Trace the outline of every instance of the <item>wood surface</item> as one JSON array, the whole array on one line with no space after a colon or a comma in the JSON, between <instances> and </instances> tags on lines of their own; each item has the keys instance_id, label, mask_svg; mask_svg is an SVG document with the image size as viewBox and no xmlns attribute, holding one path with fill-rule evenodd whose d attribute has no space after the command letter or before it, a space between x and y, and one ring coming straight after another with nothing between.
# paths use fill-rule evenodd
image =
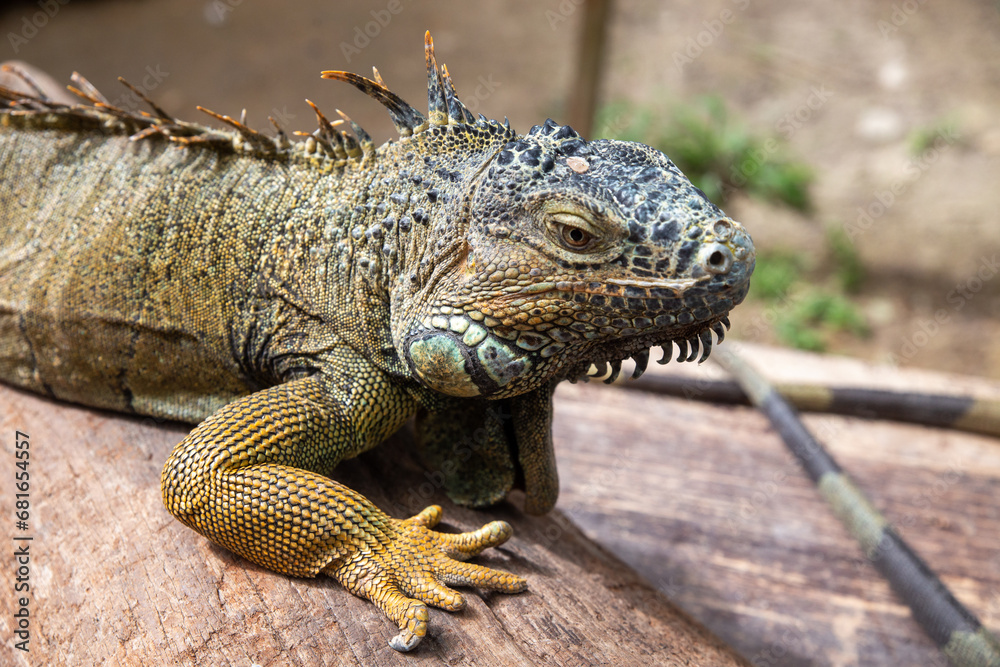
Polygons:
<instances>
[{"instance_id":1,"label":"wood surface","mask_svg":"<svg viewBox=\"0 0 1000 667\"><path fill-rule=\"evenodd\" d=\"M473 529L495 518L513 523L515 538L475 561L527 576L530 591L516 596L467 592L468 608L455 614L432 609L430 635L413 654L399 654L385 644L397 630L371 603L352 596L330 579L292 579L266 571L210 543L169 516L160 502L159 477L164 460L188 428L65 405L0 386L0 428L4 454L0 508L7 554L15 549L14 536L30 536L30 651L26 654L13 648L14 562L6 557L0 578L1 665L538 665L745 665L717 640L705 633L630 569L586 537L557 511L545 517L526 517L511 502L482 513L450 505L409 456L406 433L339 469L338 477L396 516L405 516L435 501L445 507L444 529ZM16 530L13 517L15 431L27 432L30 441L31 509L28 531Z\"/></svg>"},{"instance_id":2,"label":"wood surface","mask_svg":"<svg viewBox=\"0 0 1000 667\"><path fill-rule=\"evenodd\" d=\"M559 386L554 430L562 485L559 508L588 534L636 569L675 602L740 651L755 666L793 665L906 667L947 664L831 512L762 415L749 408L716 406L592 384ZM824 415L806 415L804 420L879 508L967 607L991 630L1000 633L1000 439L918 426ZM773 380L1000 397L1000 382L875 366L854 360L743 345L744 355ZM650 365L650 373L684 373L696 395L699 379L722 379L722 371L710 364Z\"/></svg>"}]
</instances>

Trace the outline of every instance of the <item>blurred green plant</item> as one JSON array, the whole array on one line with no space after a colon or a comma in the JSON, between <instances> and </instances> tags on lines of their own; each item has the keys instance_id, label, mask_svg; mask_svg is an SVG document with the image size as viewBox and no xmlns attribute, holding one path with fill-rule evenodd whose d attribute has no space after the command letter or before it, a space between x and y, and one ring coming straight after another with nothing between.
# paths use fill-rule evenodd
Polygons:
<instances>
[{"instance_id":1,"label":"blurred green plant","mask_svg":"<svg viewBox=\"0 0 1000 667\"><path fill-rule=\"evenodd\" d=\"M828 229L827 236L828 246L833 264L833 272L842 290L847 293L854 294L859 291L865 277L864 267L855 245L850 240L844 231L842 225L833 225Z\"/></svg>"},{"instance_id":2,"label":"blurred green plant","mask_svg":"<svg viewBox=\"0 0 1000 667\"><path fill-rule=\"evenodd\" d=\"M821 288L811 288L806 291L798 301L778 318L775 325L777 335L782 342L796 348L823 352L827 347L830 337L837 332L845 332L857 336L866 336L870 331L864 318L853 304L842 295L829 292Z\"/></svg>"},{"instance_id":3,"label":"blurred green plant","mask_svg":"<svg viewBox=\"0 0 1000 667\"><path fill-rule=\"evenodd\" d=\"M915 157L920 155L932 148L938 139L945 136L954 136L956 131L956 123L954 119L950 117L945 117L927 125L917 128L910 132L908 140L910 154Z\"/></svg>"},{"instance_id":4,"label":"blurred green plant","mask_svg":"<svg viewBox=\"0 0 1000 667\"><path fill-rule=\"evenodd\" d=\"M848 241L833 229L827 234L828 243L827 252L831 266L824 271L808 271L800 255L780 251L759 253L752 282L751 297L772 306L774 314L774 332L781 343L800 349L823 352L827 348L832 337L841 333L862 337L867 336L870 332L866 319L846 294L859 288L864 276L863 268L857 255Z\"/></svg>"},{"instance_id":5,"label":"blurred green plant","mask_svg":"<svg viewBox=\"0 0 1000 667\"><path fill-rule=\"evenodd\" d=\"M755 269L752 278L752 295L766 301L775 301L788 294L794 285L802 280L802 266L798 256L793 254L780 252L768 253L761 252L758 256Z\"/></svg>"},{"instance_id":6,"label":"blurred green plant","mask_svg":"<svg viewBox=\"0 0 1000 667\"><path fill-rule=\"evenodd\" d=\"M809 187L815 177L808 165L791 159L786 153L784 144L775 138L752 134L745 126L732 118L721 98L714 96L704 96L687 105L676 105L669 112L659 114L649 107L638 107L620 102L607 105L598 114L597 135L614 139L637 141L651 145L667 154L698 188L716 203L722 206L733 191L741 191L806 212L811 209Z\"/></svg>"}]
</instances>

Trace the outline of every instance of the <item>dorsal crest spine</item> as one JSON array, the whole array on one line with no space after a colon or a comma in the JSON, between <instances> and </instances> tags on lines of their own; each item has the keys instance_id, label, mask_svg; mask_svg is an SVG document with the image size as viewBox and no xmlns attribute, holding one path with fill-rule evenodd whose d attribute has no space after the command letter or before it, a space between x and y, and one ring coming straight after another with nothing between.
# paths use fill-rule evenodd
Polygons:
<instances>
[{"instance_id":1,"label":"dorsal crest spine","mask_svg":"<svg viewBox=\"0 0 1000 667\"><path fill-rule=\"evenodd\" d=\"M198 106L199 110L231 129L218 130L181 120L169 114L141 91L123 79L118 79L150 107L152 113L116 107L82 75L74 72L69 90L85 103L69 105L50 100L29 74L5 65L5 70L19 77L28 93L0 87L0 115L29 118L29 122L39 127L66 127L69 121L103 131L129 135L133 141L150 140L156 137L187 146L201 146L225 152L248 153L263 157L300 157L326 159L338 164L375 156L375 145L369 133L338 108L341 120L330 122L312 101L306 100L316 114L318 128L312 132L292 132L301 139L293 142L273 118L269 118L276 131L276 137L264 134L246 125L245 112L238 119ZM433 42L429 30L425 35L424 49L427 72L428 111L426 116L389 89L375 67L372 79L345 71L323 71L320 77L349 83L385 106L400 136L405 139L435 127L464 128L475 134L485 132L494 136L514 135L507 120L502 123L479 115L478 120L460 100L446 66L437 64ZM341 131L337 125L349 125L351 132Z\"/></svg>"}]
</instances>

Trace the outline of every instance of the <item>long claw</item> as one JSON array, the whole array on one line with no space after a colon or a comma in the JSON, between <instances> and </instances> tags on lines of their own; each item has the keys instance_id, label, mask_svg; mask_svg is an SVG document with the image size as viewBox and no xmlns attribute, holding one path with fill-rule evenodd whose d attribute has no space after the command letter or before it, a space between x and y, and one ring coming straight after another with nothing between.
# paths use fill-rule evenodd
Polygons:
<instances>
[{"instance_id":1,"label":"long claw","mask_svg":"<svg viewBox=\"0 0 1000 667\"><path fill-rule=\"evenodd\" d=\"M388 643L390 647L400 652L409 652L416 648L419 644L423 637L415 634L406 629L390 639Z\"/></svg>"}]
</instances>

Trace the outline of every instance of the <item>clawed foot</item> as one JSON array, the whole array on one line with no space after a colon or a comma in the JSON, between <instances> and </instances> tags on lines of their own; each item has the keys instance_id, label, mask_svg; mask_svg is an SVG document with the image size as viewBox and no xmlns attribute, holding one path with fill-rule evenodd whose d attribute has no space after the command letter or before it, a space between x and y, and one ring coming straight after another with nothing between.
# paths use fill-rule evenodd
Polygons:
<instances>
[{"instance_id":1,"label":"clawed foot","mask_svg":"<svg viewBox=\"0 0 1000 667\"><path fill-rule=\"evenodd\" d=\"M328 565L324 570L351 591L374 602L396 623L401 632L388 642L392 648L404 652L414 649L426 634L428 619L427 604L453 612L465 607L465 597L448 586L470 586L508 593L525 591L527 583L522 577L478 565L462 562L487 548L501 545L513 534L510 525L502 521L494 521L475 531L456 534L439 533L431 530L441 519L442 509L435 505L406 520L385 517L378 534L359 535L358 550Z\"/></svg>"}]
</instances>

